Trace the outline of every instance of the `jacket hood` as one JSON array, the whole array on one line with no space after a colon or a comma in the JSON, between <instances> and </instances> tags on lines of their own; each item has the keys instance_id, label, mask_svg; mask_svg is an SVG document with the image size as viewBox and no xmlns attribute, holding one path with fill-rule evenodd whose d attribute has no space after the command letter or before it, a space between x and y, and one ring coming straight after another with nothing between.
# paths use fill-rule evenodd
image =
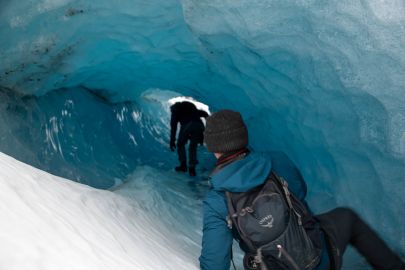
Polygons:
<instances>
[{"instance_id":1,"label":"jacket hood","mask_svg":"<svg viewBox=\"0 0 405 270\"><path fill-rule=\"evenodd\" d=\"M267 153L251 153L244 158L244 159L236 161L226 166L211 176L211 183L214 190L236 192L244 192L262 184L265 182L272 168L271 159L270 155Z\"/></svg>"}]
</instances>

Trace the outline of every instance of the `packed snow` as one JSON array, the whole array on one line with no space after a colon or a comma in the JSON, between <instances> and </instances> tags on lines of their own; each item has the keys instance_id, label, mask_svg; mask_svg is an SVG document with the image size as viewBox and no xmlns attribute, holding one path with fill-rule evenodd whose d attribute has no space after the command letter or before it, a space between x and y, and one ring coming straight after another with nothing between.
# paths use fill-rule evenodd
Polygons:
<instances>
[{"instance_id":1,"label":"packed snow","mask_svg":"<svg viewBox=\"0 0 405 270\"><path fill-rule=\"evenodd\" d=\"M0 269L9 270L70 270L74 269L93 270L109 269L113 270L138 269L198 269L198 260L201 234L200 203L198 198L206 187L196 185L190 189L188 194L178 192L177 187L188 181L174 173L159 172L149 167L140 167L129 178L127 184L114 191L100 190L46 173L16 160L0 152L0 225Z\"/></svg>"}]
</instances>

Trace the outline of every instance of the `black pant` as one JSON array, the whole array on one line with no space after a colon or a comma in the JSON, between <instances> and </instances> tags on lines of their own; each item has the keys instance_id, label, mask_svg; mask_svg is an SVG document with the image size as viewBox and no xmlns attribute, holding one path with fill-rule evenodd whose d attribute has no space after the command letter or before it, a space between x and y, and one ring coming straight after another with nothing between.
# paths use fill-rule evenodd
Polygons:
<instances>
[{"instance_id":1,"label":"black pant","mask_svg":"<svg viewBox=\"0 0 405 270\"><path fill-rule=\"evenodd\" d=\"M198 144L203 142L203 136L204 126L201 121L193 121L181 126L181 127L177 141L177 147L178 157L181 164L187 164L187 159L185 147L188 141L190 141L189 146L189 166L192 167L196 166L198 164L197 155L197 150Z\"/></svg>"},{"instance_id":2,"label":"black pant","mask_svg":"<svg viewBox=\"0 0 405 270\"><path fill-rule=\"evenodd\" d=\"M333 253L331 249L336 248L332 260L335 260L335 267L331 267L331 269L340 269L342 261L343 254L348 244L353 245L366 259L374 269L405 270L405 264L386 244L377 234L374 230L369 227L355 212L347 208L338 208L316 217L321 221L321 226L329 237L331 245L329 251Z\"/></svg>"}]
</instances>

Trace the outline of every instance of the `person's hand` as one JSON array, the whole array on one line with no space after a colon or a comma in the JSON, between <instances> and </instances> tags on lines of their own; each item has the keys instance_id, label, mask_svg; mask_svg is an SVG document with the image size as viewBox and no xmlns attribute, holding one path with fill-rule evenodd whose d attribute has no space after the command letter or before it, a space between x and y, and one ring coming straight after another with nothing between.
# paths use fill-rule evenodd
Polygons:
<instances>
[{"instance_id":1,"label":"person's hand","mask_svg":"<svg viewBox=\"0 0 405 270\"><path fill-rule=\"evenodd\" d=\"M173 141L171 141L170 144L170 148L172 152L174 152L176 148L176 143Z\"/></svg>"}]
</instances>

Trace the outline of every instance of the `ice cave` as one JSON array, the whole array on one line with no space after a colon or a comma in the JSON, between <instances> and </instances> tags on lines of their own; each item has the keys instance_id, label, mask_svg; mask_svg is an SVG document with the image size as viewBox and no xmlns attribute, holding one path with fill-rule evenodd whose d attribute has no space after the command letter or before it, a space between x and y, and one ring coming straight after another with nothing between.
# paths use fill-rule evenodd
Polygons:
<instances>
[{"instance_id":1,"label":"ice cave","mask_svg":"<svg viewBox=\"0 0 405 270\"><path fill-rule=\"evenodd\" d=\"M405 255L405 73L405 2L401 0L348 0L334 1L312 0L120 0L113 1L62 0L0 0L0 269L10 270L97 269L199 269L198 258L201 249L202 201L209 187L207 178L216 160L202 145L198 151L200 161L197 179L174 172L178 157L169 150L170 99L178 97L190 97L208 106L211 113L225 108L240 111L249 127L250 148L256 151L280 150L286 153L302 172L308 186L308 203L316 214L338 206L352 206L399 254ZM371 269L352 248L345 254L344 269Z\"/></svg>"}]
</instances>

